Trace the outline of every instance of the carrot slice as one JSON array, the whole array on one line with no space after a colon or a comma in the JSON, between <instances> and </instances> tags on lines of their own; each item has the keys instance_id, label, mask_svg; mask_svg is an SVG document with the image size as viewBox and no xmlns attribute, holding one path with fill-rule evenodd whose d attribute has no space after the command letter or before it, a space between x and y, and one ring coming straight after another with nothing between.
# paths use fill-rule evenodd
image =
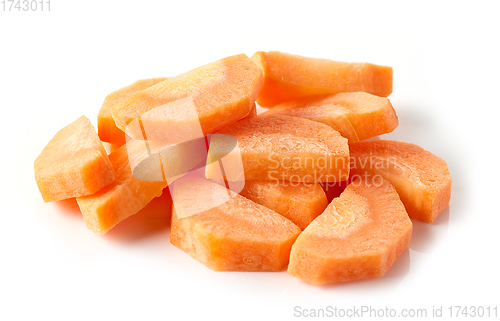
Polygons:
<instances>
[{"instance_id":1,"label":"carrot slice","mask_svg":"<svg viewBox=\"0 0 500 321\"><path fill-rule=\"evenodd\" d=\"M229 153L228 148L233 146L227 140L233 137L237 140L244 171L244 180L288 181L314 183L347 180L349 171L349 154L347 140L330 127L324 124L300 118L280 115L270 115L264 117L260 116L240 121L221 130L217 134L211 139L209 151L209 165L206 169L207 178L220 178L216 161ZM239 165L238 161L224 163L226 173L237 172L230 167ZM235 180L231 177L226 178L230 180Z\"/></svg>"},{"instance_id":2,"label":"carrot slice","mask_svg":"<svg viewBox=\"0 0 500 321\"><path fill-rule=\"evenodd\" d=\"M362 91L377 95L387 97L392 91L392 68L368 63L356 63L338 62L325 59L310 58L273 51L274 52L257 52L251 58L264 70L264 83L257 99L258 104L263 107L273 107L281 103L302 97L343 92L349 92Z\"/></svg>"},{"instance_id":3,"label":"carrot slice","mask_svg":"<svg viewBox=\"0 0 500 321\"><path fill-rule=\"evenodd\" d=\"M222 59L166 80L140 92L135 94L113 108L112 114L117 126L134 139L162 140L166 141L176 138L181 131L183 138L168 142L175 143L198 137L204 135L212 133L247 116L251 110L262 84L262 70L245 55L241 54Z\"/></svg>"},{"instance_id":4,"label":"carrot slice","mask_svg":"<svg viewBox=\"0 0 500 321\"><path fill-rule=\"evenodd\" d=\"M229 190L222 186L202 178L194 178L186 176L172 184L170 188L174 206L172 212L171 234L170 239L171 243L211 269L218 271L278 271L285 267L288 263L291 246L299 234L301 230L290 221L279 214Z\"/></svg>"},{"instance_id":5,"label":"carrot slice","mask_svg":"<svg viewBox=\"0 0 500 321\"><path fill-rule=\"evenodd\" d=\"M276 106L261 114L263 116L273 114L278 114L304 118L323 123L328 125L339 132L344 137L348 139L350 143L361 141L379 135L391 132L398 126L398 118L390 102L387 98L377 96L363 92L353 92L351 93L341 93L324 96L316 96L303 98L283 103Z\"/></svg>"},{"instance_id":6,"label":"carrot slice","mask_svg":"<svg viewBox=\"0 0 500 321\"><path fill-rule=\"evenodd\" d=\"M34 163L35 178L40 192L45 202L51 202L80 196L89 195L112 183L116 178L105 150L95 130L87 117L83 116L72 123L60 130L49 142L36 159Z\"/></svg>"},{"instance_id":7,"label":"carrot slice","mask_svg":"<svg viewBox=\"0 0 500 321\"><path fill-rule=\"evenodd\" d=\"M322 187L327 197L328 203L329 203L334 199L340 196L341 194L345 189L351 182L348 180L344 181L331 183L322 183L320 184Z\"/></svg>"},{"instance_id":8,"label":"carrot slice","mask_svg":"<svg viewBox=\"0 0 500 321\"><path fill-rule=\"evenodd\" d=\"M161 160L159 157L155 160L148 156L153 152L153 158L159 154L155 154L160 147L152 144L146 145L145 141L131 140L110 154L109 158L116 173L116 180L111 184L93 195L82 197L78 197L77 201L83 215L86 224L89 229L98 234L103 235L117 224L145 207L152 199L161 195L164 188L168 185L167 181L162 181ZM147 164L149 168L137 168L140 170L149 172L156 178L149 181L137 179L134 175L138 175L138 171L132 172L140 164L142 160L150 160Z\"/></svg>"},{"instance_id":9,"label":"carrot slice","mask_svg":"<svg viewBox=\"0 0 500 321\"><path fill-rule=\"evenodd\" d=\"M253 103L253 105L248 115L244 118L243 119L256 117L257 115L257 108L255 103Z\"/></svg>"},{"instance_id":10,"label":"carrot slice","mask_svg":"<svg viewBox=\"0 0 500 321\"><path fill-rule=\"evenodd\" d=\"M292 247L288 272L294 276L316 285L334 283L378 277L385 274L409 243L412 230L412 224L396 191L392 185L380 177L368 177L357 179L347 187L340 197L333 200L324 212L313 221L301 234Z\"/></svg>"},{"instance_id":11,"label":"carrot slice","mask_svg":"<svg viewBox=\"0 0 500 321\"><path fill-rule=\"evenodd\" d=\"M119 104L134 94L150 87L158 83L163 81L168 78L153 78L149 79L139 80L129 85L111 93L106 97L98 114L98 134L101 140L112 144L122 146L126 141L126 137L124 132L116 126L114 119L112 117L112 109L114 106Z\"/></svg>"},{"instance_id":12,"label":"carrot slice","mask_svg":"<svg viewBox=\"0 0 500 321\"><path fill-rule=\"evenodd\" d=\"M352 174L361 176L366 174L379 175L393 184L398 192L405 206L410 218L429 223L434 221L442 210L446 208L451 198L451 177L446 162L442 159L416 145L402 142L383 140L377 141L359 142L350 145L352 160L351 168Z\"/></svg>"},{"instance_id":13,"label":"carrot slice","mask_svg":"<svg viewBox=\"0 0 500 321\"><path fill-rule=\"evenodd\" d=\"M284 181L282 182L258 181L246 181L243 189L240 194L251 200L268 208L282 215L293 222L302 230L306 228L314 219L324 211L328 204L326 195L320 184L297 183Z\"/></svg>"}]
</instances>

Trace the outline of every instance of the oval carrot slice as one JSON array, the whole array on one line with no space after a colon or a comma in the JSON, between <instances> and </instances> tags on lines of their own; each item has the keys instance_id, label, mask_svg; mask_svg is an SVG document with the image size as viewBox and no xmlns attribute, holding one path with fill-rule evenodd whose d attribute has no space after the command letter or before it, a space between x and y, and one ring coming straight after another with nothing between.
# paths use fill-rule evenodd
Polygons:
<instances>
[{"instance_id":1,"label":"oval carrot slice","mask_svg":"<svg viewBox=\"0 0 500 321\"><path fill-rule=\"evenodd\" d=\"M357 179L347 187L340 197L333 200L323 213L314 220L300 235L292 247L288 272L294 276L316 285L336 283L378 277L384 275L407 246L411 236L412 224L394 187L388 182L379 177L368 176L361 179Z\"/></svg>"},{"instance_id":2,"label":"oval carrot slice","mask_svg":"<svg viewBox=\"0 0 500 321\"><path fill-rule=\"evenodd\" d=\"M251 57L262 69L264 73L264 83L257 99L258 104L263 107L273 107L281 103L306 96L362 91L385 97L392 93L392 68L368 63L350 63L333 61L325 59L310 58L273 51L271 52L257 52Z\"/></svg>"},{"instance_id":3,"label":"oval carrot slice","mask_svg":"<svg viewBox=\"0 0 500 321\"><path fill-rule=\"evenodd\" d=\"M361 176L367 173L374 175L380 175L394 185L400 196L405 206L410 218L429 223L434 221L442 210L446 208L451 198L451 178L446 161L414 144L385 140L350 143L351 161L351 176Z\"/></svg>"},{"instance_id":4,"label":"oval carrot slice","mask_svg":"<svg viewBox=\"0 0 500 321\"><path fill-rule=\"evenodd\" d=\"M323 123L330 126L337 131L351 143L361 141L379 135L391 132L398 126L398 119L395 111L388 99L363 92L353 92L351 93L341 93L324 96L318 96L308 97L287 102L278 105L261 114L263 116L277 114L304 118Z\"/></svg>"}]
</instances>

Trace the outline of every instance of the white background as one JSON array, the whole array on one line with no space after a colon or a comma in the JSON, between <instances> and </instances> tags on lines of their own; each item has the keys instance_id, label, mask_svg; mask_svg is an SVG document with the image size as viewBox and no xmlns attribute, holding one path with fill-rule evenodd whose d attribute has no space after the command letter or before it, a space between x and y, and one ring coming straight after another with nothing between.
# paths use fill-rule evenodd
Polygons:
<instances>
[{"instance_id":1,"label":"white background","mask_svg":"<svg viewBox=\"0 0 500 321\"><path fill-rule=\"evenodd\" d=\"M370 305L377 308L427 308L443 306L443 315L450 305L499 306L499 216L498 132L500 65L498 8L494 1L458 2L334 2L208 1L196 3L177 1L87 1L51 0L51 12L0 12L0 103L3 121L0 127L3 148L1 153L0 320L139 320L224 319L274 320L293 319L296 305L306 309L328 307L348 308ZM250 55L259 50L276 50L313 57L391 65L394 69L394 92L390 98L399 116L400 126L385 138L415 143L447 160L453 180L451 204L432 225L414 222L414 234L408 249L385 276L379 279L324 287L314 287L285 273L233 273L213 272L169 244L169 227L161 213L147 214L127 220L102 237L88 231L74 201L44 204L34 181L33 162L45 145L60 128L85 114L96 125L97 114L104 98L108 93L141 78L172 76L226 56L242 53Z\"/></svg>"}]
</instances>

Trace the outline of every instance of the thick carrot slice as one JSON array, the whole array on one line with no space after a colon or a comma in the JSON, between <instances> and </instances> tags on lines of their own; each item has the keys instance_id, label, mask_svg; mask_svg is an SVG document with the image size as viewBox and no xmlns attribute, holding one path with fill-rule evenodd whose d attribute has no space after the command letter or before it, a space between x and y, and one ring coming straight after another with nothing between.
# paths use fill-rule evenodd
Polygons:
<instances>
[{"instance_id":1,"label":"thick carrot slice","mask_svg":"<svg viewBox=\"0 0 500 321\"><path fill-rule=\"evenodd\" d=\"M392 185L380 177L372 177L368 176L362 179L358 179L349 185L339 198L334 199L323 213L319 216L303 231L294 244L292 248L288 272L292 275L317 285L364 279L382 276L392 265L409 243L412 230L412 224L396 191Z\"/></svg>"},{"instance_id":2,"label":"thick carrot slice","mask_svg":"<svg viewBox=\"0 0 500 321\"><path fill-rule=\"evenodd\" d=\"M341 92L347 92L364 91L379 96L388 96L392 91L392 68L368 63L356 63L338 62L325 59L310 58L278 52L257 52L251 58L264 70L264 83L257 100L261 107L273 107L281 103L291 100L312 95L333 94Z\"/></svg>"},{"instance_id":3,"label":"thick carrot slice","mask_svg":"<svg viewBox=\"0 0 500 321\"><path fill-rule=\"evenodd\" d=\"M134 139L162 140L174 143L196 138L200 135L212 133L232 123L245 117L249 114L262 85L262 70L245 55L241 54L222 59L166 80L136 94L112 108L112 114L117 126ZM173 141L168 141L176 138L180 131L183 137Z\"/></svg>"},{"instance_id":4,"label":"thick carrot slice","mask_svg":"<svg viewBox=\"0 0 500 321\"><path fill-rule=\"evenodd\" d=\"M218 166L210 166L229 152L227 147L233 147L228 142L228 137L236 138L243 163L244 175L245 180L289 181L313 183L341 181L348 178L349 167L348 163L349 155L347 140L330 127L324 124L300 118L280 115L270 115L264 117L260 116L240 121L223 129L217 133L226 135L215 135L211 138L209 153L209 165L206 169L207 178L219 178ZM224 164L225 172L236 172L230 166L240 166L236 159L232 164ZM230 176L227 180L233 180Z\"/></svg>"},{"instance_id":5,"label":"thick carrot slice","mask_svg":"<svg viewBox=\"0 0 500 321\"><path fill-rule=\"evenodd\" d=\"M351 168L352 174L361 176L367 173L374 175L379 175L393 184L398 192L405 206L410 218L426 222L431 224L449 203L451 196L451 178L446 161L414 144L393 141L379 140L380 141L358 142L350 145L352 163Z\"/></svg>"},{"instance_id":6,"label":"thick carrot slice","mask_svg":"<svg viewBox=\"0 0 500 321\"><path fill-rule=\"evenodd\" d=\"M98 115L98 134L101 140L112 144L122 146L126 141L125 133L115 125L115 121L112 117L112 109L114 106L119 104L134 94L150 87L168 78L152 78L148 79L138 80L130 85L122 88L109 94L105 99Z\"/></svg>"},{"instance_id":7,"label":"thick carrot slice","mask_svg":"<svg viewBox=\"0 0 500 321\"><path fill-rule=\"evenodd\" d=\"M161 195L164 188L168 185L167 181L161 180L162 174L160 162L160 157L155 160L148 156L151 152L156 156L159 154L154 154L159 148L152 144L146 145L145 141L131 140L110 154L109 158L116 173L116 180L110 185L90 196L78 197L77 201L82 213L87 226L89 229L98 234L103 235L117 224L145 207L152 199ZM154 176L160 178L147 181L138 179L133 176L138 174L132 170L141 163L141 160L152 160L147 163L148 168L140 168L143 172L148 171Z\"/></svg>"},{"instance_id":8,"label":"thick carrot slice","mask_svg":"<svg viewBox=\"0 0 500 321\"><path fill-rule=\"evenodd\" d=\"M261 114L263 116L273 114L278 114L305 118L326 124L339 131L341 135L349 140L349 143L361 141L379 135L391 132L398 126L398 119L396 113L388 99L363 92L353 92L351 93L341 93L324 96L316 96L303 98L283 103L276 106Z\"/></svg>"},{"instance_id":9,"label":"thick carrot slice","mask_svg":"<svg viewBox=\"0 0 500 321\"><path fill-rule=\"evenodd\" d=\"M60 130L49 142L34 162L35 179L41 194L45 202L51 202L86 195L90 195L115 181L115 175L105 150L95 130L90 122L86 117L82 116L74 122Z\"/></svg>"},{"instance_id":10,"label":"thick carrot slice","mask_svg":"<svg viewBox=\"0 0 500 321\"><path fill-rule=\"evenodd\" d=\"M329 203L335 198L339 197L341 194L345 189L351 182L348 180L344 181L331 183L322 183L320 184L322 187L327 197L328 203Z\"/></svg>"},{"instance_id":11,"label":"thick carrot slice","mask_svg":"<svg viewBox=\"0 0 500 321\"><path fill-rule=\"evenodd\" d=\"M278 271L285 267L288 263L291 246L299 234L301 230L290 221L279 214L223 187L202 178L193 178L186 176L175 182L170 189L174 204L172 213L171 234L170 239L171 243L211 269L218 271Z\"/></svg>"},{"instance_id":12,"label":"thick carrot slice","mask_svg":"<svg viewBox=\"0 0 500 321\"><path fill-rule=\"evenodd\" d=\"M328 204L326 195L321 185L317 184L297 183L284 181L282 182L258 181L246 181L243 189L240 194L259 204L271 209L287 218L297 225L302 230L306 228L314 219L324 211Z\"/></svg>"},{"instance_id":13,"label":"thick carrot slice","mask_svg":"<svg viewBox=\"0 0 500 321\"><path fill-rule=\"evenodd\" d=\"M250 112L244 119L248 118L252 118L257 116L257 108L255 103L253 103L253 105L250 111Z\"/></svg>"}]
</instances>

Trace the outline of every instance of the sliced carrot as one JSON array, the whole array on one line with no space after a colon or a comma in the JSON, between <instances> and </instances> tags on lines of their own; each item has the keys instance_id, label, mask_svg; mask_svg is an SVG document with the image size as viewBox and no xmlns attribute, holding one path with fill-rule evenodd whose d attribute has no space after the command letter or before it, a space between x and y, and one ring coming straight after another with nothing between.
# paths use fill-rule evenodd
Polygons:
<instances>
[{"instance_id":1,"label":"sliced carrot","mask_svg":"<svg viewBox=\"0 0 500 321\"><path fill-rule=\"evenodd\" d=\"M295 223L301 230L305 229L316 217L324 211L328 204L325 193L319 184L296 183L285 181L281 182L259 181L246 181L243 189L240 194L255 202L273 210Z\"/></svg>"},{"instance_id":2,"label":"sliced carrot","mask_svg":"<svg viewBox=\"0 0 500 321\"><path fill-rule=\"evenodd\" d=\"M244 119L248 118L252 118L256 116L257 116L257 108L255 103L254 103L250 111L250 112Z\"/></svg>"},{"instance_id":3,"label":"sliced carrot","mask_svg":"<svg viewBox=\"0 0 500 321\"><path fill-rule=\"evenodd\" d=\"M292 275L305 280L310 283L317 285L364 279L382 276L392 265L409 243L412 230L412 224L396 191L392 185L381 178L367 176L362 179L357 179L347 187L340 197L333 200L324 212L313 221L301 234L292 247L288 272Z\"/></svg>"},{"instance_id":4,"label":"sliced carrot","mask_svg":"<svg viewBox=\"0 0 500 321\"><path fill-rule=\"evenodd\" d=\"M264 70L264 83L257 100L261 107L273 107L281 103L291 100L312 95L333 94L341 92L349 92L362 91L377 95L387 97L392 91L392 68L368 63L356 63L338 62L325 59L310 58L273 51L274 52L257 52L251 58Z\"/></svg>"},{"instance_id":5,"label":"sliced carrot","mask_svg":"<svg viewBox=\"0 0 500 321\"><path fill-rule=\"evenodd\" d=\"M347 180L349 169L348 161L349 155L347 140L330 127L324 124L300 118L280 115L270 115L264 117L260 116L240 121L221 130L217 133L222 135L212 137L209 150L209 164L206 170L207 178L219 178L219 166L210 166L229 153L228 149L234 146L227 141L232 137L236 138L243 165L245 180L289 181L313 183ZM224 164L226 172L236 172L230 166L240 166L236 160L230 164ZM227 180L233 180L229 176Z\"/></svg>"},{"instance_id":6,"label":"sliced carrot","mask_svg":"<svg viewBox=\"0 0 500 321\"><path fill-rule=\"evenodd\" d=\"M278 114L305 118L326 124L339 131L341 135L349 140L349 143L361 141L372 137L391 132L398 126L398 119L396 113L388 99L363 92L354 92L350 93L340 93L331 95L307 97L283 103L276 106L261 114L263 116L273 114Z\"/></svg>"},{"instance_id":7,"label":"sliced carrot","mask_svg":"<svg viewBox=\"0 0 500 321\"><path fill-rule=\"evenodd\" d=\"M156 158L156 161L148 155L152 154L157 156L156 151L161 148L152 144L146 145L146 141L131 140L110 154L109 158L116 173L116 180L111 184L93 195L76 198L88 228L98 234L103 235L117 224L145 207L152 199L161 195L164 188L168 185L167 181L162 181L162 174L160 162L160 158ZM150 172L156 178L149 181L136 179L133 174L137 175L137 171L133 172L136 167L140 165L142 160L150 160L147 164L149 168L138 168L144 171Z\"/></svg>"},{"instance_id":8,"label":"sliced carrot","mask_svg":"<svg viewBox=\"0 0 500 321\"><path fill-rule=\"evenodd\" d=\"M124 132L115 125L115 121L112 117L112 109L114 106L119 104L134 94L150 87L168 78L152 78L148 79L138 80L130 85L113 92L106 97L100 110L98 116L98 135L102 141L121 146L126 142L126 137Z\"/></svg>"},{"instance_id":9,"label":"sliced carrot","mask_svg":"<svg viewBox=\"0 0 500 321\"><path fill-rule=\"evenodd\" d=\"M108 155L123 145L124 144L113 144L106 142L102 142L103 145L105 150Z\"/></svg>"},{"instance_id":10,"label":"sliced carrot","mask_svg":"<svg viewBox=\"0 0 500 321\"><path fill-rule=\"evenodd\" d=\"M322 183L320 184L322 187L327 197L328 203L329 203L335 198L339 197L341 194L345 189L351 182L348 180L345 181L329 183Z\"/></svg>"},{"instance_id":11,"label":"sliced carrot","mask_svg":"<svg viewBox=\"0 0 500 321\"><path fill-rule=\"evenodd\" d=\"M393 184L398 192L405 206L410 218L430 223L435 220L440 212L448 206L451 196L451 178L446 161L414 144L393 141L379 140L350 144L352 159L351 170L353 175L361 176L367 173L374 175L379 175Z\"/></svg>"},{"instance_id":12,"label":"sliced carrot","mask_svg":"<svg viewBox=\"0 0 500 321\"><path fill-rule=\"evenodd\" d=\"M109 232L123 237L126 239L135 239L139 236L149 236L161 232L165 233L170 225L171 219L172 200L168 188L164 188L161 196L155 198L139 211L122 222Z\"/></svg>"},{"instance_id":13,"label":"sliced carrot","mask_svg":"<svg viewBox=\"0 0 500 321\"><path fill-rule=\"evenodd\" d=\"M222 59L161 82L156 85L135 94L113 108L112 114L117 126L134 139L163 140L175 143L212 133L247 116L250 112L262 84L262 70L245 55L241 54Z\"/></svg>"},{"instance_id":14,"label":"sliced carrot","mask_svg":"<svg viewBox=\"0 0 500 321\"><path fill-rule=\"evenodd\" d=\"M40 192L45 202L51 202L86 195L90 195L115 181L115 175L105 150L95 130L87 117L83 116L72 123L60 130L49 142L36 159L34 163L35 178Z\"/></svg>"},{"instance_id":15,"label":"sliced carrot","mask_svg":"<svg viewBox=\"0 0 500 321\"><path fill-rule=\"evenodd\" d=\"M299 234L301 230L290 221L279 214L223 187L202 178L191 178L187 176L175 182L170 189L174 204L172 213L171 234L170 239L171 243L211 269L218 271L278 271L284 268L288 263L291 246Z\"/></svg>"}]
</instances>

